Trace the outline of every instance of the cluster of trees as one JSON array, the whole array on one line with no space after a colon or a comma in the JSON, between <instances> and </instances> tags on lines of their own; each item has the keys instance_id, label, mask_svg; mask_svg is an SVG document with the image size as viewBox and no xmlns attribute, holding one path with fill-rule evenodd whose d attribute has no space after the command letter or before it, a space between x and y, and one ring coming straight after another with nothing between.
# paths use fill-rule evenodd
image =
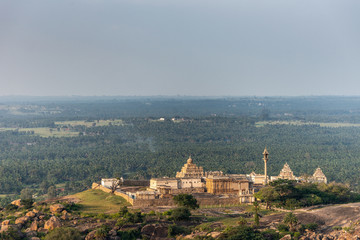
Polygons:
<instances>
[{"instance_id":1,"label":"cluster of trees","mask_svg":"<svg viewBox=\"0 0 360 240\"><path fill-rule=\"evenodd\" d=\"M358 98L244 98L222 99L106 99L92 100L64 101L55 103L50 101L41 102L39 109L57 110L58 114L29 113L21 115L13 115L9 112L4 112L0 117L0 126L15 127L37 127L42 126L55 127L54 121L73 120L123 119L125 126L75 126L72 130L86 133L82 136L67 138L45 138L37 136L32 132L8 131L0 132L0 193L18 193L26 187L41 189L40 184L46 181L52 184L67 183L66 192L79 191L104 177L120 177L138 179L147 179L152 177L173 176L182 166L189 154L193 156L194 161L206 170L220 170L226 173L238 173L263 172L262 149L268 145L270 156L268 171L270 175L277 175L285 162L289 163L296 176L311 174L319 165L330 181L349 183L353 189L357 189L360 180L357 174L360 168L359 138L360 128L327 128L316 125L297 126L291 125L266 125L262 127L256 127L255 122L262 119L297 119L331 121L340 121L341 116L351 122L360 122L360 112L357 108ZM183 120L176 122L170 121L171 116ZM154 121L160 117L166 117L165 121Z\"/></svg>"},{"instance_id":2,"label":"cluster of trees","mask_svg":"<svg viewBox=\"0 0 360 240\"><path fill-rule=\"evenodd\" d=\"M326 184L322 183L318 184L314 183L298 183L292 180L281 179L269 183L266 187L262 188L259 192L255 193L255 197L265 202L267 208L271 208L271 205L293 209L299 207L311 206L320 204L343 203L360 200L360 194L351 192L349 186L339 183L334 183Z\"/></svg>"}]
</instances>

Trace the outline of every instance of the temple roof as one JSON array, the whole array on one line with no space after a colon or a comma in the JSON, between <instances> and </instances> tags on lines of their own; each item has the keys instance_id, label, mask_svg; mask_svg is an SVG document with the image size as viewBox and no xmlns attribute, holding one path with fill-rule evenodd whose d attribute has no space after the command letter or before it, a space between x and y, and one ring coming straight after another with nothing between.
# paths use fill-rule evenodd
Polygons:
<instances>
[{"instance_id":1,"label":"temple roof","mask_svg":"<svg viewBox=\"0 0 360 240\"><path fill-rule=\"evenodd\" d=\"M322 172L321 168L318 167L315 171L313 175L315 177L326 177L324 173Z\"/></svg>"}]
</instances>

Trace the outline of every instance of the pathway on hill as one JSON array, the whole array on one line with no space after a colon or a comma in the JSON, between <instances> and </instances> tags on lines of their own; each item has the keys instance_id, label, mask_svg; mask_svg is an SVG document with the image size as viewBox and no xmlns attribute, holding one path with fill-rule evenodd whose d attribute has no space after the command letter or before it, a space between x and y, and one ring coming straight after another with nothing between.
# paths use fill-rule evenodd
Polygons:
<instances>
[{"instance_id":1,"label":"pathway on hill","mask_svg":"<svg viewBox=\"0 0 360 240\"><path fill-rule=\"evenodd\" d=\"M298 218L300 223L303 224L313 223L315 222L319 224L321 230L325 232L331 231L334 226L348 227L351 223L355 223L360 220L360 202L356 203L352 203L326 206L321 208L309 208L299 209L294 212ZM265 216L261 220L262 225L274 226L281 222L283 218L286 213L281 213L277 214Z\"/></svg>"}]
</instances>

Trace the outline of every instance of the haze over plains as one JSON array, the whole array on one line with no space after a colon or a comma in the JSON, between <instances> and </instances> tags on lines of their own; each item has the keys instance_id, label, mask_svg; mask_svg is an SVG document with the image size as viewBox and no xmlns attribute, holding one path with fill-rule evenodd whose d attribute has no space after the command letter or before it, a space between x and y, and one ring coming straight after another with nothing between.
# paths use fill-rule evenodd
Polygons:
<instances>
[{"instance_id":1,"label":"haze over plains","mask_svg":"<svg viewBox=\"0 0 360 240\"><path fill-rule=\"evenodd\" d=\"M16 1L0 0L0 95L60 96L77 95L113 95L134 96L169 95L213 96L336 95L360 95L360 2L356 0L350 1L320 0L316 1L262 0L231 0L227 1L199 0L65 0L58 1L38 0Z\"/></svg>"}]
</instances>

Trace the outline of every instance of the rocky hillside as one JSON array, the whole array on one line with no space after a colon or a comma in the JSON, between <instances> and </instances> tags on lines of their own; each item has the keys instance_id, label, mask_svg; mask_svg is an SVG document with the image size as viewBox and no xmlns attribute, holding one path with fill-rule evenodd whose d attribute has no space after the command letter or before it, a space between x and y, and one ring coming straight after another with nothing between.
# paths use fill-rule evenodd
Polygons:
<instances>
[{"instance_id":1,"label":"rocky hillside","mask_svg":"<svg viewBox=\"0 0 360 240\"><path fill-rule=\"evenodd\" d=\"M35 240L64 239L71 240L84 239L88 240L95 239L111 240L122 239L228 239L250 239L254 238L261 239L300 239L304 240L317 239L332 240L339 239L360 239L360 203L356 203L308 208L297 210L293 212L297 220L294 229L290 231L284 220L289 213L280 211L259 210L260 218L260 225L255 227L253 206L239 206L216 208L202 208L188 212L181 208L171 210L167 209L157 208L142 210L132 209L121 200L114 199L112 195L106 194L97 190L88 190L88 191L56 200L36 203L30 206L20 201L15 201L0 211L1 221L0 239L28 239Z\"/></svg>"}]
</instances>

